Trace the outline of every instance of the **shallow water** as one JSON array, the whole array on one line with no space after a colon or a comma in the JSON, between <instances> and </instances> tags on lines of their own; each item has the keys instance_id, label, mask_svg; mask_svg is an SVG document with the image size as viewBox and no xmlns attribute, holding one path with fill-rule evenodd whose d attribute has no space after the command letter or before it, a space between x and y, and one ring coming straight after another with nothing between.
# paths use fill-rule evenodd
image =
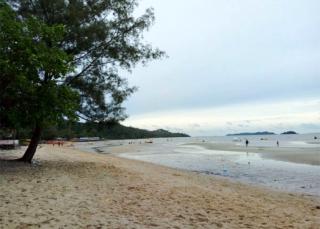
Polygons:
<instances>
[{"instance_id":1,"label":"shallow water","mask_svg":"<svg viewBox=\"0 0 320 229\"><path fill-rule=\"evenodd\" d=\"M234 137L198 137L194 138L153 139L153 144L145 144L145 140L122 140L91 143L81 143L76 146L83 150L91 152L108 153L112 152L111 148L126 145L133 144L132 151L115 155L121 157L149 162L170 167L193 171L205 174L222 176L234 180L250 184L272 188L288 192L296 192L311 195L320 196L320 166L287 162L261 156L269 153L265 150L263 154L256 153L236 152L205 149L195 144L204 142L209 143L218 143L233 144ZM276 141L280 141L280 147L290 147L298 149L299 154L303 154L305 149L320 153L320 139L314 140L314 136L320 136L320 134L308 134L306 135L280 135L258 136L244 136L238 137L243 141L236 143L243 146L245 138L250 140L250 146L265 147L276 147Z\"/></svg>"},{"instance_id":2,"label":"shallow water","mask_svg":"<svg viewBox=\"0 0 320 229\"><path fill-rule=\"evenodd\" d=\"M296 192L320 196L320 166L316 166L301 164L286 162L263 158L257 153L234 152L226 151L208 150L198 146L190 145L183 145L181 139L178 144L161 144L157 146L150 146L140 152L122 153L120 157L145 161L176 168L194 171L210 175L216 175L225 177L242 182L269 187L280 190L291 192ZM294 143L286 143L293 145Z\"/></svg>"}]
</instances>

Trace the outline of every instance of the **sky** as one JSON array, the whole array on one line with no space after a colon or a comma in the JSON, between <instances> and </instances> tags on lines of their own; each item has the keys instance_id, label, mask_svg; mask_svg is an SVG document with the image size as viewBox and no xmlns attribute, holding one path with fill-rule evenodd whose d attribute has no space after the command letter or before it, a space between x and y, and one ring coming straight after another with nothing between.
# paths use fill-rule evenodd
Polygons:
<instances>
[{"instance_id":1,"label":"sky","mask_svg":"<svg viewBox=\"0 0 320 229\"><path fill-rule=\"evenodd\" d=\"M141 0L136 15L142 14L145 8L154 7L156 22L144 36L144 40L167 52L168 58L151 62L146 66L138 66L130 73L123 73L131 85L137 86L139 89L125 104L129 118L122 124L152 130L162 128L172 131L184 132L194 136L224 135L228 133L255 131L273 131L277 133L293 130L303 133L320 132L320 10L320 1L316 0L168 0Z\"/></svg>"}]
</instances>

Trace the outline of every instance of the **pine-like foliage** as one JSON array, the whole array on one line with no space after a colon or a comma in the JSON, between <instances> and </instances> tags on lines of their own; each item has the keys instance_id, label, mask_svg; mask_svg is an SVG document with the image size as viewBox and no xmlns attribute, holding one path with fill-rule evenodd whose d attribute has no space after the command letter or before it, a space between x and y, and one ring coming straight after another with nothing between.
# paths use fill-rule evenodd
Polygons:
<instances>
[{"instance_id":1,"label":"pine-like foliage","mask_svg":"<svg viewBox=\"0 0 320 229\"><path fill-rule=\"evenodd\" d=\"M162 57L165 53L144 43L142 34L154 21L153 11L149 9L140 17L134 17L134 10L138 3L134 0L6 0L0 0L0 113L0 127L15 128L33 128L33 135L27 150L21 160L27 162L31 162L44 129L61 121L72 120L76 117L93 122L114 122L122 120L126 117L122 103L131 94L135 91L135 87L129 87L126 79L120 77L119 70L124 69L129 71L138 63L145 63L150 60Z\"/></svg>"},{"instance_id":2,"label":"pine-like foliage","mask_svg":"<svg viewBox=\"0 0 320 229\"><path fill-rule=\"evenodd\" d=\"M139 17L134 17L134 11L137 6L137 1L133 0L7 0L18 13L21 17L26 18L34 16L49 25L64 24L66 33L60 45L61 48L68 54L73 56L72 62L75 66L75 72L68 74L66 78L62 78L54 79L57 83L69 85L80 93L81 97L81 104L78 115L85 120L96 121L121 120L125 118L124 109L122 106L123 101L136 90L134 87L129 87L126 80L119 75L119 69L123 68L130 71L138 62L145 63L150 60L162 57L164 53L157 49L153 49L150 45L143 42L143 32L149 28L154 21L153 9L147 9L143 15Z\"/></svg>"}]
</instances>

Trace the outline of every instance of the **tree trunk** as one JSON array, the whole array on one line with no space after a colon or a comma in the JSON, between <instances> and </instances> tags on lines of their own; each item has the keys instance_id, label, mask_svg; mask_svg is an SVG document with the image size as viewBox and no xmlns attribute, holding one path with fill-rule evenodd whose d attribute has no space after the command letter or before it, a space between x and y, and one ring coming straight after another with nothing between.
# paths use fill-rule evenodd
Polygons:
<instances>
[{"instance_id":1,"label":"tree trunk","mask_svg":"<svg viewBox=\"0 0 320 229\"><path fill-rule=\"evenodd\" d=\"M31 163L34 156L39 142L41 137L42 129L39 125L36 125L35 129L33 130L33 134L30 142L27 149L24 154L22 158L19 159L19 161L22 161L27 163Z\"/></svg>"}]
</instances>

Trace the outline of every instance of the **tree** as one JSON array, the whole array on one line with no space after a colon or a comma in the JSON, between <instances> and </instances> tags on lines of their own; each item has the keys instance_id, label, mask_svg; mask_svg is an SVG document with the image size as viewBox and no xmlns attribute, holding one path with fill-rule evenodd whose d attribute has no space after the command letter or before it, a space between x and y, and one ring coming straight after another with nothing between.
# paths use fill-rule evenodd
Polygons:
<instances>
[{"instance_id":1,"label":"tree","mask_svg":"<svg viewBox=\"0 0 320 229\"><path fill-rule=\"evenodd\" d=\"M64 27L59 25L49 26L32 17L25 20L20 19L13 10L6 4L0 0L0 81L1 85L0 92L0 127L7 127L15 128L24 127L34 127L33 136L29 146L21 160L27 162L31 162L37 147L40 136L43 128L66 118L71 119L75 119L77 110L79 106L79 93L68 86L63 84L57 83L55 79L63 79L67 73L72 72L73 67L70 61L71 57L60 48L59 46L64 34Z\"/></svg>"},{"instance_id":2,"label":"tree","mask_svg":"<svg viewBox=\"0 0 320 229\"><path fill-rule=\"evenodd\" d=\"M74 71L68 71L58 76L53 76L42 70L39 74L35 73L35 77L43 81L43 76L53 85L64 87L80 95L80 100L76 115L82 119L96 122L117 121L126 118L122 104L125 99L135 91L135 87L129 87L126 80L119 75L119 69L125 69L129 71L138 63L145 63L150 60L162 57L164 53L157 49L153 49L150 45L143 42L143 32L149 28L154 21L153 9L148 9L141 17L134 17L134 11L137 6L137 1L133 0L39 0L8 0L7 2L17 13L22 20L28 20L34 16L44 24L51 26L63 25L65 33L61 41L57 43L59 49L72 58L65 62L68 66L74 66ZM33 141L39 142L37 137L42 128L42 122L48 118L41 116L43 120L39 120L34 123ZM31 110L29 115L39 114L41 110ZM33 146L31 151L27 150L26 154L33 155L35 150ZM50 41L45 44L49 49L52 45Z\"/></svg>"}]
</instances>

